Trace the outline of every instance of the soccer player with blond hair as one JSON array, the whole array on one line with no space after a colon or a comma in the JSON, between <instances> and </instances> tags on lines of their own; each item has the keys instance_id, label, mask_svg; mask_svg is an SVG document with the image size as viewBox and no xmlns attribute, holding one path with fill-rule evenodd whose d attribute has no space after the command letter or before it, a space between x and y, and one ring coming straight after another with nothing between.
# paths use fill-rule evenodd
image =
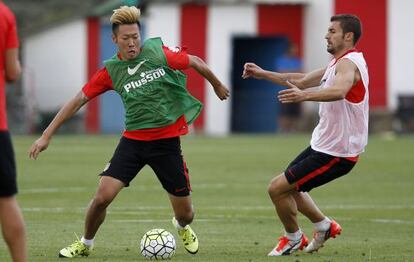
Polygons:
<instances>
[{"instance_id":1,"label":"soccer player with blond hair","mask_svg":"<svg viewBox=\"0 0 414 262\"><path fill-rule=\"evenodd\" d=\"M188 170L181 151L180 136L188 133L188 126L198 117L203 105L188 93L186 86L186 78L181 69L192 68L209 81L219 99L224 100L228 98L229 91L214 74L202 59L187 53L185 49L176 47L172 48L165 46L160 38L150 38L141 45L140 25L139 21L140 11L135 7L123 6L115 11L110 19L112 26L112 39L119 51L112 57L104 62L104 67L95 74L76 96L63 106L41 136L30 148L29 157L36 159L39 153L47 148L53 135L61 125L71 117L84 105L93 98L109 90L114 90L121 96L125 109L125 130L111 159L101 174L98 188L87 210L84 231L82 238L60 251L58 256L70 258L89 255L93 247L95 235L105 218L107 208L121 190L128 185L145 165L149 165L154 171L163 187L167 191L174 213L172 221L184 243L184 246L189 253L194 254L198 252L198 238L190 226L194 216L191 198L191 189Z\"/></svg>"}]
</instances>

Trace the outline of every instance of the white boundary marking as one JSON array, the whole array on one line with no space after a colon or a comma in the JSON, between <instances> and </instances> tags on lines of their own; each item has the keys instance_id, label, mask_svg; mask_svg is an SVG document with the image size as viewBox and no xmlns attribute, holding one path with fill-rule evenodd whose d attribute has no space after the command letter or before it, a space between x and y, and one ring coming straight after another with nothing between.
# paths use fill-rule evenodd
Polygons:
<instances>
[{"instance_id":1,"label":"white boundary marking","mask_svg":"<svg viewBox=\"0 0 414 262\"><path fill-rule=\"evenodd\" d=\"M368 221L379 223L385 223L390 224L388 223L397 224L414 224L414 220L409 220L393 219L371 219Z\"/></svg>"},{"instance_id":2,"label":"white boundary marking","mask_svg":"<svg viewBox=\"0 0 414 262\"><path fill-rule=\"evenodd\" d=\"M414 209L414 205L340 205L338 206L320 206L321 209L336 210L334 209L347 210L358 210L362 209L373 210L385 210L408 209ZM169 210L172 208L167 204L164 206L149 206L127 207L111 207L107 210L114 213L131 213L144 211L159 210ZM263 210L274 210L274 208L270 205L266 206L200 206L196 209L201 210L238 210L242 211ZM79 207L75 208L69 207L27 207L22 209L23 211L32 212L51 212L62 211L81 210L85 210L86 207Z\"/></svg>"},{"instance_id":3,"label":"white boundary marking","mask_svg":"<svg viewBox=\"0 0 414 262\"><path fill-rule=\"evenodd\" d=\"M35 188L19 189L19 194L28 194L47 193L55 193L60 192L58 193L65 192L83 192L89 190L88 188L84 187L66 187L62 188Z\"/></svg>"},{"instance_id":4,"label":"white boundary marking","mask_svg":"<svg viewBox=\"0 0 414 262\"><path fill-rule=\"evenodd\" d=\"M19 194L34 194L51 193L55 193L60 192L58 193L87 192L94 192L98 185L90 187L66 187L58 188L60 187L42 188L19 188ZM157 184L147 186L149 185L135 185L131 188L125 189L126 191L141 192L145 192L154 190L161 189L161 185ZM202 190L203 189L223 189L229 186L225 184L218 183L216 184L197 184L194 188Z\"/></svg>"},{"instance_id":5,"label":"white boundary marking","mask_svg":"<svg viewBox=\"0 0 414 262\"><path fill-rule=\"evenodd\" d=\"M170 206L149 206L145 207L137 207L133 208L129 207L114 207L109 209L108 213L120 215L146 215L155 210L170 210ZM40 207L33 207L29 208L22 208L23 212L61 213L85 213L85 207L70 208L68 207L54 207L50 208ZM197 218L197 222L228 221L236 221L251 217L244 214L228 215L222 214L224 215L207 215L202 218ZM273 207L257 206L232 207L216 206L210 207L203 207L204 210L256 210L273 210ZM393 219L381 218L375 218L365 220L373 223L390 224L401 224L410 225L414 224L414 220ZM141 223L164 222L170 221L170 219L111 219L110 222L121 223ZM366 206L358 205L356 209L359 209L363 207L366 209L375 209L392 210L397 208L396 206L372 206L368 205ZM255 219L268 220L274 220L274 216L265 216L255 216ZM398 208L405 209L409 208L413 210L414 206L410 205L405 206L401 205ZM351 217L342 217L337 219L348 221L355 220ZM351 210L356 206L350 205L348 206L343 206L339 209L347 209ZM331 208L324 207L324 209L338 209L332 206Z\"/></svg>"}]
</instances>

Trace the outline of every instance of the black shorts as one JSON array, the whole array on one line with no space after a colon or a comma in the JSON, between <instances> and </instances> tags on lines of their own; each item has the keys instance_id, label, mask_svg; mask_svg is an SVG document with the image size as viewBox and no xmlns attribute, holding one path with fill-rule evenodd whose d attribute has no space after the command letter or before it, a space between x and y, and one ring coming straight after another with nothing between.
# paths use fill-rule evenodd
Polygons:
<instances>
[{"instance_id":1,"label":"black shorts","mask_svg":"<svg viewBox=\"0 0 414 262\"><path fill-rule=\"evenodd\" d=\"M0 131L0 197L8 197L17 194L16 173L16 168L13 148L10 135L8 131Z\"/></svg>"},{"instance_id":2,"label":"black shorts","mask_svg":"<svg viewBox=\"0 0 414 262\"><path fill-rule=\"evenodd\" d=\"M129 186L129 184L143 167L148 164L154 171L165 190L169 193L176 196L186 196L190 194L191 189L188 172L185 162L182 155L179 137L170 138L151 141L142 141L130 139L122 137L110 161L101 175L115 178L123 182L125 186Z\"/></svg>"},{"instance_id":3,"label":"black shorts","mask_svg":"<svg viewBox=\"0 0 414 262\"><path fill-rule=\"evenodd\" d=\"M285 172L285 176L290 184L297 183L297 190L300 191L307 192L315 188L325 184L350 172L356 163L357 162L342 157L338 157L315 151L309 146L291 162Z\"/></svg>"}]
</instances>

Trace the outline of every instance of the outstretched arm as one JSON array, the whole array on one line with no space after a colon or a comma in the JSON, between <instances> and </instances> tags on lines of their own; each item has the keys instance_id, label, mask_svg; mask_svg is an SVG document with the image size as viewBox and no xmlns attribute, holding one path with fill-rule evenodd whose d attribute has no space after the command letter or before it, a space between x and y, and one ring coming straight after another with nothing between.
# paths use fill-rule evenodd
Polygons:
<instances>
[{"instance_id":1,"label":"outstretched arm","mask_svg":"<svg viewBox=\"0 0 414 262\"><path fill-rule=\"evenodd\" d=\"M221 82L210 69L206 63L201 59L198 57L193 55L189 55L189 66L193 68L201 75L210 82L210 83L213 87L216 94L220 100L224 100L228 98L229 96L229 91Z\"/></svg>"},{"instance_id":2,"label":"outstretched arm","mask_svg":"<svg viewBox=\"0 0 414 262\"><path fill-rule=\"evenodd\" d=\"M244 65L244 69L242 77L245 79L252 77L256 79L262 79L270 81L278 85L290 87L287 82L293 83L297 88L304 89L312 87L319 86L325 70L324 68L318 69L308 73L282 73L265 70L253 63L247 63Z\"/></svg>"},{"instance_id":3,"label":"outstretched arm","mask_svg":"<svg viewBox=\"0 0 414 262\"><path fill-rule=\"evenodd\" d=\"M359 72L355 64L347 59L341 59L338 63L336 67L336 72L333 85L327 88L322 89L315 91L305 91L301 90L294 85L288 82L290 88L280 91L278 97L279 101L283 103L292 103L306 101L317 101L324 102L335 101L339 100L344 99L349 91L352 87L360 78Z\"/></svg>"},{"instance_id":4,"label":"outstretched arm","mask_svg":"<svg viewBox=\"0 0 414 262\"><path fill-rule=\"evenodd\" d=\"M41 137L34 142L31 147L29 153L29 158L34 159L38 157L39 153L43 151L47 148L52 137L59 127L69 119L85 104L89 101L89 100L81 90L77 95L68 102L61 108L47 128L44 131Z\"/></svg>"}]
</instances>

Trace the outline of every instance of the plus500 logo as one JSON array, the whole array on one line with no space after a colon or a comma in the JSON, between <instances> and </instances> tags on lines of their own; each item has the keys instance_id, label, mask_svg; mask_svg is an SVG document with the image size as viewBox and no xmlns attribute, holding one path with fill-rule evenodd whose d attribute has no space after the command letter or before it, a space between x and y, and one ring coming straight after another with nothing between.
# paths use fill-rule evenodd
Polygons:
<instances>
[{"instance_id":1,"label":"plus500 logo","mask_svg":"<svg viewBox=\"0 0 414 262\"><path fill-rule=\"evenodd\" d=\"M123 88L124 88L126 92L130 92L132 88L133 89L139 88L150 82L154 81L154 80L159 78L165 76L165 70L162 68L160 68L156 69L156 70L148 72L144 72L140 74L141 79L134 81L128 82L130 83L125 84Z\"/></svg>"}]
</instances>

